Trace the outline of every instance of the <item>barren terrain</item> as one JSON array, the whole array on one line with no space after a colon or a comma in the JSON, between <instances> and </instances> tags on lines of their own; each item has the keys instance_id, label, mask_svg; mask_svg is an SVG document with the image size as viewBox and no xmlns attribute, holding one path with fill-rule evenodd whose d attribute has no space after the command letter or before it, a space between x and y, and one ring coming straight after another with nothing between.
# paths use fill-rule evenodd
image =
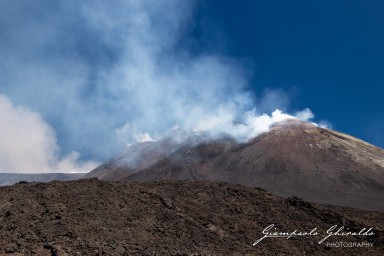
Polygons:
<instances>
[{"instance_id":1,"label":"barren terrain","mask_svg":"<svg viewBox=\"0 0 384 256\"><path fill-rule=\"evenodd\" d=\"M91 179L73 181L42 183L31 183L0 187L0 255L7 255L244 255L383 255L384 216L382 212L370 212L349 208L311 204L298 198L282 198L271 194L262 189L224 183L207 181L165 181L145 183L109 182ZM288 239L280 238L266 238L257 245L251 245L262 236L262 230L271 224L275 224L279 231L291 232L296 229L306 231L317 228L320 234L316 236L296 237ZM343 225L353 231L372 227L375 234L371 236L330 237L324 244L317 244L332 225ZM368 243L374 243L372 248L329 248L325 243L338 241Z\"/></svg>"}]
</instances>

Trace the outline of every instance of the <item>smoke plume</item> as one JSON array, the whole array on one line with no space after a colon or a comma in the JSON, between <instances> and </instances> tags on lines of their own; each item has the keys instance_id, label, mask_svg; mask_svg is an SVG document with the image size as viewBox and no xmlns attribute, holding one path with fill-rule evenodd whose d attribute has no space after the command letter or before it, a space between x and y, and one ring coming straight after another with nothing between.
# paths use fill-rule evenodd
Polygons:
<instances>
[{"instance_id":1,"label":"smoke plume","mask_svg":"<svg viewBox=\"0 0 384 256\"><path fill-rule=\"evenodd\" d=\"M13 172L22 170L24 172L53 172L57 171L76 172L83 172L93 168L97 165L92 162L84 162L78 161L79 156L79 152L72 152L64 158L60 159L60 154L54 131L42 118L39 114L31 111L23 107L14 107L11 102L7 97L0 95L0 139L1 143L0 152L0 170L7 172Z\"/></svg>"},{"instance_id":2,"label":"smoke plume","mask_svg":"<svg viewBox=\"0 0 384 256\"><path fill-rule=\"evenodd\" d=\"M7 141L0 145L1 171L39 171L54 170L69 171L89 169L95 164L90 161L104 161L135 141L145 141L159 138L175 126L191 131L204 130L215 136L226 133L244 141L268 130L272 123L294 117L277 110L270 114L258 111L264 107L285 107L287 99L272 91L263 98L258 98L250 92L248 83L251 72L239 62L228 57L203 51L205 54L193 54L183 47L183 41L189 35L195 9L197 5L196 1L158 0L76 1L43 0L33 1L0 1L0 93L1 129L1 138ZM308 109L296 115L304 121L314 117Z\"/></svg>"}]
</instances>

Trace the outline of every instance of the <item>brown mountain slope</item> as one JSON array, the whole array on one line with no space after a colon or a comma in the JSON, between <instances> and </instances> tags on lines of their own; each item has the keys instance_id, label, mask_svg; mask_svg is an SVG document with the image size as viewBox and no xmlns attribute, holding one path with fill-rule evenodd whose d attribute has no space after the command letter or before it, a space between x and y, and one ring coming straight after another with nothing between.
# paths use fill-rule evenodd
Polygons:
<instances>
[{"instance_id":1,"label":"brown mountain slope","mask_svg":"<svg viewBox=\"0 0 384 256\"><path fill-rule=\"evenodd\" d=\"M264 188L273 193L284 196L299 196L309 201L349 206L369 209L384 210L384 204L382 200L384 196L384 150L342 133L326 129L319 128L311 124L293 120L276 124L270 131L245 144L239 144L231 140L211 141L193 145L183 144L173 151L153 161L149 158L142 158L152 162L144 168L137 168L129 171L122 165L117 169L108 169L98 168L99 172L109 173L109 177L113 177L119 172L117 179L124 179L130 181L150 181L166 179L201 179L216 180Z\"/></svg>"},{"instance_id":2,"label":"brown mountain slope","mask_svg":"<svg viewBox=\"0 0 384 256\"><path fill-rule=\"evenodd\" d=\"M189 255L384 255L384 221L382 213L332 206L310 204L297 198L284 199L257 188L252 188L233 184L204 181L167 181L147 183L107 182L93 179L63 182L18 184L12 186L0 187L0 255ZM317 228L318 235L292 238L266 238L256 245L252 246L255 241L263 236L261 231L271 224L275 224L279 231L290 232L294 230L307 231ZM326 231L334 225L343 226L350 231L359 231L364 228L373 228L374 235L366 236L333 236L321 244L317 243L326 236ZM331 248L327 243L343 242L347 246L353 243L365 244L373 243L373 247Z\"/></svg>"},{"instance_id":3,"label":"brown mountain slope","mask_svg":"<svg viewBox=\"0 0 384 256\"><path fill-rule=\"evenodd\" d=\"M204 136L198 136L188 137L183 131L176 130L169 136L155 142L151 142L137 143L131 146L122 154L104 163L87 174L86 173L85 178L92 178L96 177L103 180L117 180L122 179L147 168L155 164L159 161L169 156L179 149L180 145L191 145L189 146L197 145L206 139Z\"/></svg>"}]
</instances>

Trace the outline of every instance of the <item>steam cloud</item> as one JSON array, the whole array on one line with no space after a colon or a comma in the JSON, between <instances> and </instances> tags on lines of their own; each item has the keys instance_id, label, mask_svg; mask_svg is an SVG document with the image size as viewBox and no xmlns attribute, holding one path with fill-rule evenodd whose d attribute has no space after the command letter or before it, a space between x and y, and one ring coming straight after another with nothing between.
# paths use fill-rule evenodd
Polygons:
<instances>
[{"instance_id":1,"label":"steam cloud","mask_svg":"<svg viewBox=\"0 0 384 256\"><path fill-rule=\"evenodd\" d=\"M225 132L243 141L268 130L272 123L294 117L277 110L270 115L259 113L258 109L286 106L286 99L280 93L271 91L264 98L257 98L247 90L249 72L238 61L215 54L192 54L180 46L188 33L196 5L196 1L161 0L74 1L44 0L34 1L0 1L0 71L0 134L1 142L0 151L0 171L20 171L25 172L90 170L96 163L91 161L103 161L134 141L144 141L159 138L176 125L187 130L204 130L215 136ZM305 120L313 118L312 112L307 109L296 114L297 118Z\"/></svg>"},{"instance_id":2,"label":"steam cloud","mask_svg":"<svg viewBox=\"0 0 384 256\"><path fill-rule=\"evenodd\" d=\"M79 156L79 152L73 152L63 159L59 159L59 149L53 129L45 122L39 114L22 107L14 107L7 97L0 95L0 139L1 143L0 152L0 166L3 171L8 171L23 170L23 172L52 172L62 170L77 172L83 172L93 168L97 165L92 162L82 162L78 161Z\"/></svg>"}]
</instances>

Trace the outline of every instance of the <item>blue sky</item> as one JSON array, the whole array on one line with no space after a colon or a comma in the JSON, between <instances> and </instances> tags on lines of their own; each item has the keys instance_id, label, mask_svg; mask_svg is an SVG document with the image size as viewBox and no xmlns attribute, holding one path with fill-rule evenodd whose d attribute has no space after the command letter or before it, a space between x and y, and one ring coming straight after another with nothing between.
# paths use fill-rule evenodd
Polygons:
<instances>
[{"instance_id":1,"label":"blue sky","mask_svg":"<svg viewBox=\"0 0 384 256\"><path fill-rule=\"evenodd\" d=\"M204 38L205 45L197 47L197 51L212 48L231 56L252 63L254 72L251 84L252 90L260 93L266 88L274 88L281 89L290 95L290 108L297 109L309 106L316 115L332 123L333 128L360 138L381 147L384 147L384 108L383 104L384 86L384 1L368 1L358 0L344 1L334 0L316 1L312 0L290 1L228 1L210 0L201 5L197 13L198 18L193 32L195 36ZM217 32L212 33L205 31L207 27Z\"/></svg>"},{"instance_id":2,"label":"blue sky","mask_svg":"<svg viewBox=\"0 0 384 256\"><path fill-rule=\"evenodd\" d=\"M0 171L34 172L45 171L86 171L113 156L135 141L161 137L176 126L191 130L196 129L208 130L215 136L223 132L229 133L240 140L256 135L265 130L271 123L291 115L304 117L318 123L330 123L334 129L347 133L384 148L384 109L381 103L384 90L384 4L380 1L268 1L170 0L62 1L58 0L14 1L0 0L0 156ZM242 125L233 125L233 120ZM273 112L278 108L284 112Z\"/></svg>"}]
</instances>

